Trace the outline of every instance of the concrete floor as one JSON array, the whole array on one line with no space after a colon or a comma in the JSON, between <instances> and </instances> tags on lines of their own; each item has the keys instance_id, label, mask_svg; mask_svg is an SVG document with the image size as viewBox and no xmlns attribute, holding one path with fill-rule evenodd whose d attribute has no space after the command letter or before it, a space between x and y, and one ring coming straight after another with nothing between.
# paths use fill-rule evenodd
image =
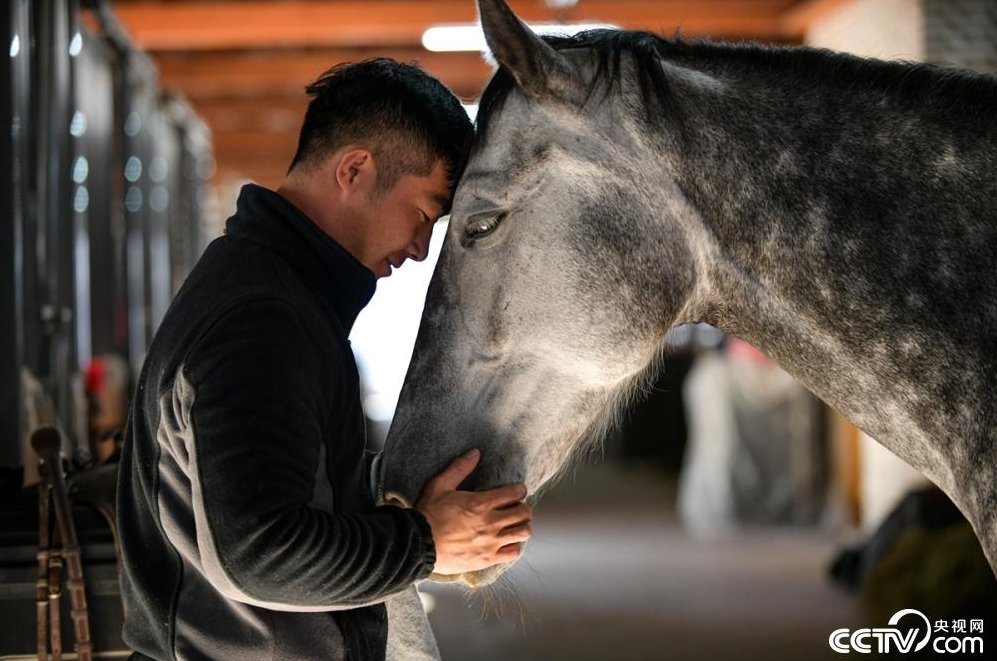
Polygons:
<instances>
[{"instance_id":1,"label":"concrete floor","mask_svg":"<svg viewBox=\"0 0 997 661\"><path fill-rule=\"evenodd\" d=\"M455 586L424 583L421 588L434 602L430 617L445 661L663 660L682 661L737 659L741 661L778 659L809 661L841 658L829 649L827 639L833 629L856 626L860 619L855 598L828 583L825 569L838 548L831 534L784 528L753 529L708 542L693 540L683 532L674 512L674 489L656 471L616 469L604 464L583 469L576 478L559 485L535 510L534 535L523 558L500 584L487 592L468 595Z\"/></svg>"}]
</instances>

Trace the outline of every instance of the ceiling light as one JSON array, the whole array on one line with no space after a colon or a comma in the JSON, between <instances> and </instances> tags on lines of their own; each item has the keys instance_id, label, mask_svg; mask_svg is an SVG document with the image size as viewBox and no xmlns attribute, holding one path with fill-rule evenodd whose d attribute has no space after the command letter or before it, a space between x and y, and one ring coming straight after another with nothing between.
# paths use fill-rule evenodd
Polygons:
<instances>
[{"instance_id":1,"label":"ceiling light","mask_svg":"<svg viewBox=\"0 0 997 661\"><path fill-rule=\"evenodd\" d=\"M422 44L428 50L438 52L467 51L483 51L488 50L484 35L480 23L472 24L456 24L432 26L425 31L422 36ZM529 23L528 27L538 35L572 35L586 30L599 29L614 29L618 27L610 24L588 23L567 24L563 23Z\"/></svg>"}]
</instances>

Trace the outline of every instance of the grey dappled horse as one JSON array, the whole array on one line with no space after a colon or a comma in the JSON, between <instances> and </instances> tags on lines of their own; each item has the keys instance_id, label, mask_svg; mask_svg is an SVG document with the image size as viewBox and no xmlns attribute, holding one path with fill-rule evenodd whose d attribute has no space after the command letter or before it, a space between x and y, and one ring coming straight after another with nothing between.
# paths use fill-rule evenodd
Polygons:
<instances>
[{"instance_id":1,"label":"grey dappled horse","mask_svg":"<svg viewBox=\"0 0 997 661\"><path fill-rule=\"evenodd\" d=\"M502 1L480 0L479 7L489 46L501 67L485 91L479 110L479 142L457 190L449 231L428 295L421 330L385 452L384 489L402 501L414 502L427 480L466 448L481 446L482 462L467 487L480 488L524 480L533 494L557 473L574 450L598 434L658 361L666 331L676 324L705 321L754 344L842 414L938 484L969 517L993 566L997 563L997 91L995 77L918 65L872 61L818 50L668 41L646 33L600 31L544 42L525 29ZM501 568L461 577L472 585L488 584Z\"/></svg>"}]
</instances>

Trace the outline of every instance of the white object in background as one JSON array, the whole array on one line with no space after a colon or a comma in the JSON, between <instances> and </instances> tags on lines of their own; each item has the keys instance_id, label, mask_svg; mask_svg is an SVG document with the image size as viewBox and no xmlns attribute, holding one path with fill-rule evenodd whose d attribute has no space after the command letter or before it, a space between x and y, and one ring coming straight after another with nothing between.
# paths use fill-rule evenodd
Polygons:
<instances>
[{"instance_id":1,"label":"white object in background","mask_svg":"<svg viewBox=\"0 0 997 661\"><path fill-rule=\"evenodd\" d=\"M869 533L873 533L909 492L931 485L930 481L918 471L862 431L860 435L860 463L861 529Z\"/></svg>"},{"instance_id":2,"label":"white object in background","mask_svg":"<svg viewBox=\"0 0 997 661\"><path fill-rule=\"evenodd\" d=\"M359 315L350 334L350 339L363 382L363 402L366 415L376 423L389 424L393 415L415 343L428 286L436 265L448 225L448 218L435 224L427 258L421 262L407 261L389 277L378 280L376 292L372 300Z\"/></svg>"},{"instance_id":3,"label":"white object in background","mask_svg":"<svg viewBox=\"0 0 997 661\"><path fill-rule=\"evenodd\" d=\"M437 52L453 52L460 51L483 52L489 50L480 23L472 24L456 24L431 26L422 34L422 44L427 50ZM554 23L528 23L528 27L539 35L573 35L587 30L598 29L617 29L616 25L597 23L580 23L576 24Z\"/></svg>"}]
</instances>

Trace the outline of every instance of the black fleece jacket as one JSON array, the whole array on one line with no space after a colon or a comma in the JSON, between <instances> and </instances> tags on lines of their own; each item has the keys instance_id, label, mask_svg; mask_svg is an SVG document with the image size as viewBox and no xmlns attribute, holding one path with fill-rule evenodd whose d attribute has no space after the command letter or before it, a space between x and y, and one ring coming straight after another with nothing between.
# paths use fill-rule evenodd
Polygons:
<instances>
[{"instance_id":1,"label":"black fleece jacket","mask_svg":"<svg viewBox=\"0 0 997 661\"><path fill-rule=\"evenodd\" d=\"M139 654L159 659L384 659L387 628L382 600L428 575L436 559L430 529L418 511L374 506L366 475L364 420L360 403L357 371L347 337L356 316L373 294L374 276L282 196L251 184L242 190L236 214L227 221L226 235L211 243L178 293L159 328L145 362L129 416L118 488L118 512L123 560L122 590L126 609L125 639Z\"/></svg>"}]
</instances>

